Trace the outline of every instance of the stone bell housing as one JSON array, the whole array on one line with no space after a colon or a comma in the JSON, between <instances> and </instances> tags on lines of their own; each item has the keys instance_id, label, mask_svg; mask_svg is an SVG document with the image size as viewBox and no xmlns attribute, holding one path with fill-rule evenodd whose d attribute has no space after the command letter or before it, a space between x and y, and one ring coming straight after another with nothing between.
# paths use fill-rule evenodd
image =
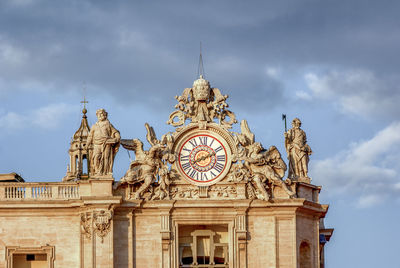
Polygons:
<instances>
[{"instance_id":1,"label":"stone bell housing","mask_svg":"<svg viewBox=\"0 0 400 268\"><path fill-rule=\"evenodd\" d=\"M231 131L232 125L238 123L234 113L228 109L227 98L218 88L213 88L203 76L192 87L184 89L181 96L176 97L177 103L167 122L174 130L158 138L154 129L146 122L148 150L144 150L144 142L125 133L121 133L110 123L107 112L102 108L97 111L97 122L89 127L85 107L80 127L73 136L69 152L69 167L66 176L57 182L26 182L22 179L9 179L11 175L4 175L0 183L0 267L108 268L113 267L214 268L323 268L325 264L324 249L334 230L325 227L323 222L329 206L319 202L320 186L313 185L307 173L311 152L305 133L298 122L282 136L286 151L282 153L274 146L262 146L245 119L240 122L240 133ZM115 154L126 149L135 155L122 178L114 178L112 172ZM202 95L200 99L192 97L201 89Z\"/></svg>"},{"instance_id":2,"label":"stone bell housing","mask_svg":"<svg viewBox=\"0 0 400 268\"><path fill-rule=\"evenodd\" d=\"M81 114L83 114L80 126L73 136L71 140L71 145L69 151L68 150L70 161L67 167L67 173L63 180L64 181L68 181L78 179L88 179L89 170L90 166L89 161L89 150L86 146L87 142L87 138L90 131L89 125L88 125L86 113L87 113L87 109L84 107Z\"/></svg>"}]
</instances>

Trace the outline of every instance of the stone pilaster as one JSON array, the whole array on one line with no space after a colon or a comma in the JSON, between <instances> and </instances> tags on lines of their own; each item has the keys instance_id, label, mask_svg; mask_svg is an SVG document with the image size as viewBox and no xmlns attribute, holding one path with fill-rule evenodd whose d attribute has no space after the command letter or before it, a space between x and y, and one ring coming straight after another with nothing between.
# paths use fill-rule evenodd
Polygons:
<instances>
[{"instance_id":1,"label":"stone pilaster","mask_svg":"<svg viewBox=\"0 0 400 268\"><path fill-rule=\"evenodd\" d=\"M236 255L237 261L235 267L242 268L246 268L247 266L247 213L250 203L251 202L248 202L240 204L236 208L235 226L236 246Z\"/></svg>"},{"instance_id":2,"label":"stone pilaster","mask_svg":"<svg viewBox=\"0 0 400 268\"><path fill-rule=\"evenodd\" d=\"M166 268L170 268L172 264L171 262L173 258L172 257L171 240L173 239L171 233L171 221L170 216L171 210L173 206L174 201L165 201L165 203L163 202L159 208L160 210L160 219L161 227L160 234L161 232L162 254L162 266L160 267Z\"/></svg>"}]
</instances>

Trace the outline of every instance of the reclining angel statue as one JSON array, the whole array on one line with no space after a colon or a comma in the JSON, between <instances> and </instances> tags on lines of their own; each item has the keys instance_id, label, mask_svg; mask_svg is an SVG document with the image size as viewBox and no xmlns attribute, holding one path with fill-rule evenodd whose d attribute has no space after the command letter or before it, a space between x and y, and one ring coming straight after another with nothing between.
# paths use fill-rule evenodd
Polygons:
<instances>
[{"instance_id":1,"label":"reclining angel statue","mask_svg":"<svg viewBox=\"0 0 400 268\"><path fill-rule=\"evenodd\" d=\"M167 162L171 163L175 160L173 154L171 154L171 150L173 142L171 135L164 135L161 140L157 140L156 136L152 127L151 127L146 123L147 134L146 137L151 146L151 147L147 152L143 148L143 143L139 139L127 140L125 139L121 140L121 144L125 149L134 151L136 157L134 161L131 161L129 168L125 175L120 180L121 183L140 184L140 186L136 191L133 198L135 199L139 199L143 198L143 194L151 188L153 184L157 181L159 186L158 189L158 198L160 199L169 198L169 190L168 188L170 183L169 176L169 171Z\"/></svg>"},{"instance_id":2,"label":"reclining angel statue","mask_svg":"<svg viewBox=\"0 0 400 268\"><path fill-rule=\"evenodd\" d=\"M258 190L260 199L269 200L271 197L267 190L269 185L282 187L289 196L291 198L295 197L295 192L291 191L282 179L284 177L287 167L285 163L282 159L280 153L276 147L272 146L267 150L264 149L260 142L255 142L255 137L249 128L246 120L241 121L241 134L237 133L238 142L244 147L241 156L237 159L243 161L243 167L247 169L247 173L251 180L252 185Z\"/></svg>"}]
</instances>

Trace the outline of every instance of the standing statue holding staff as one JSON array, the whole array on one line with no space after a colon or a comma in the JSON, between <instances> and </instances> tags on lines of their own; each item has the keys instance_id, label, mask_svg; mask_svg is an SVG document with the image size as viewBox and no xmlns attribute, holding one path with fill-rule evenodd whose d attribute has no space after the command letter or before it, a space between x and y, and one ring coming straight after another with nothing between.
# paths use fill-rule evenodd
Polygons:
<instances>
[{"instance_id":1,"label":"standing statue holding staff","mask_svg":"<svg viewBox=\"0 0 400 268\"><path fill-rule=\"evenodd\" d=\"M104 109L100 109L95 112L98 120L91 128L87 140L87 148L93 143L93 150L91 151L90 160L91 165L90 170L91 175L98 175L102 176L107 175L112 175L113 165L114 160L115 156L118 151L120 143L120 134L118 130L114 128L107 118L108 114Z\"/></svg>"},{"instance_id":2,"label":"standing statue holding staff","mask_svg":"<svg viewBox=\"0 0 400 268\"><path fill-rule=\"evenodd\" d=\"M285 147L288 155L289 163L289 171L288 178L293 179L304 178L308 178L308 169L309 155L313 154L310 147L307 143L306 133L300 128L301 124L300 119L296 118L292 122L292 128L284 133L285 141ZM284 116L285 121L286 123L286 116Z\"/></svg>"}]
</instances>

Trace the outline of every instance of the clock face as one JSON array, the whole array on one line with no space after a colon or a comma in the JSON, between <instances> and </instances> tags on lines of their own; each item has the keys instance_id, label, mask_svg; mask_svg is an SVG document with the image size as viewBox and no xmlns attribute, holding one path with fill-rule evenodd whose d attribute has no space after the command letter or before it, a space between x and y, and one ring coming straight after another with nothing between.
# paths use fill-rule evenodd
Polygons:
<instances>
[{"instance_id":1,"label":"clock face","mask_svg":"<svg viewBox=\"0 0 400 268\"><path fill-rule=\"evenodd\" d=\"M178 160L178 164L179 168L186 178L195 183L210 184L223 176L226 172L228 168L228 162L229 150L224 142L213 135L205 134L200 134L187 137L178 150L179 155Z\"/></svg>"}]
</instances>

